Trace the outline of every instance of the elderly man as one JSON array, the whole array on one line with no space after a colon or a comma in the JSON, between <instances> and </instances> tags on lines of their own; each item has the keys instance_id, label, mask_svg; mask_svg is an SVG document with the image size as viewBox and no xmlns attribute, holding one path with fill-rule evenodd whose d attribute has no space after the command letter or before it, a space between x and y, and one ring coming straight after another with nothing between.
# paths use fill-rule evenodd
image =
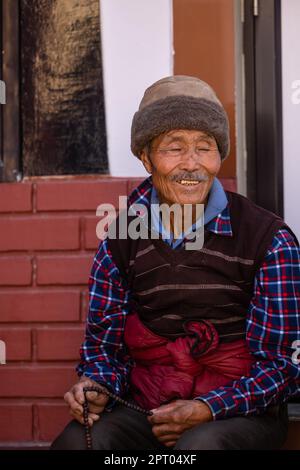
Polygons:
<instances>
[{"instance_id":1,"label":"elderly man","mask_svg":"<svg viewBox=\"0 0 300 470\"><path fill-rule=\"evenodd\" d=\"M90 278L90 308L78 372L82 379L64 396L74 418L52 445L53 449L85 449L83 422L83 388L95 383L152 411L154 415L147 417L112 401L105 394L87 393L90 406L89 420L95 449L109 450L122 449L262 449L281 448L288 428L285 401L299 392L300 369L298 361L293 360L295 342L299 337L299 245L291 230L279 217L257 206L245 197L224 190L216 176L229 151L229 132L226 112L210 86L195 77L173 76L160 80L147 89L132 123L131 147L150 175L130 196L128 204L143 204L147 211L149 237L108 237L101 242L95 258ZM182 233L177 229L178 217L173 216L170 221L171 233L167 231L159 213L150 210L158 203L193 207L204 204L204 219L193 209L191 223ZM196 236L203 226L204 246L186 249L187 241ZM130 215L128 223L139 216Z\"/></svg>"}]
</instances>

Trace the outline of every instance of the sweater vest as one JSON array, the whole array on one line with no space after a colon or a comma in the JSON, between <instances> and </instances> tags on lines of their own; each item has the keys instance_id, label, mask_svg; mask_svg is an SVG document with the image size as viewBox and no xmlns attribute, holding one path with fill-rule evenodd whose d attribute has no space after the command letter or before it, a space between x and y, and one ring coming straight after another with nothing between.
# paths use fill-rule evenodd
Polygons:
<instances>
[{"instance_id":1,"label":"sweater vest","mask_svg":"<svg viewBox=\"0 0 300 470\"><path fill-rule=\"evenodd\" d=\"M230 219L233 235L229 236L214 233L205 229L203 249L187 250L183 247L174 250L160 238L156 239L146 239L107 239L114 261L130 290L130 310L138 314L143 324L154 333L173 340L185 334L185 325L189 320L210 322L218 333L220 342L232 342L246 337L246 319L251 299L254 294L254 286L255 276L263 262L274 236L279 229L285 228L293 234L288 226L276 215L258 206L243 196L227 191ZM136 217L129 216L128 223Z\"/></svg>"}]
</instances>

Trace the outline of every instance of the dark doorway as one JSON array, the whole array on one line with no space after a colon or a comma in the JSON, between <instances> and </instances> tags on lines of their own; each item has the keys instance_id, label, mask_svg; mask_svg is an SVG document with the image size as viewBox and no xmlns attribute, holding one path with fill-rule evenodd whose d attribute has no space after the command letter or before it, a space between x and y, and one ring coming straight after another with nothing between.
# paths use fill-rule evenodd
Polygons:
<instances>
[{"instance_id":1,"label":"dark doorway","mask_svg":"<svg viewBox=\"0 0 300 470\"><path fill-rule=\"evenodd\" d=\"M283 217L283 179L282 114L281 73L281 0L244 0L244 43L245 65L246 119L247 174L247 196L261 206Z\"/></svg>"}]
</instances>

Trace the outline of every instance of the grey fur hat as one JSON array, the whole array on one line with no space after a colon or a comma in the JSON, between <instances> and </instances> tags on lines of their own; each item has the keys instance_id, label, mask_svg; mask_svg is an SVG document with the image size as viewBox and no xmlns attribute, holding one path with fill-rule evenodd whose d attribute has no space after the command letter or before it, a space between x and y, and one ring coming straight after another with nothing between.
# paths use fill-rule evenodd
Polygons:
<instances>
[{"instance_id":1,"label":"grey fur hat","mask_svg":"<svg viewBox=\"0 0 300 470\"><path fill-rule=\"evenodd\" d=\"M138 157L146 145L150 143L152 139L165 132L175 129L183 129L200 130L214 136L218 146L222 160L228 156L230 148L229 125L227 113L211 87L203 81L195 77L179 75L162 78L146 89L138 110L134 115L131 130L131 149L133 154Z\"/></svg>"}]
</instances>

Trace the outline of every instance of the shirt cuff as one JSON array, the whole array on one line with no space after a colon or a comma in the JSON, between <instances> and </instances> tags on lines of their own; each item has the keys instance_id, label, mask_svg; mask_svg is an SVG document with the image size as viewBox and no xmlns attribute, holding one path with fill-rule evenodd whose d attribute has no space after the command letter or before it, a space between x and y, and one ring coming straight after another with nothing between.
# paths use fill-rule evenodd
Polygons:
<instances>
[{"instance_id":1,"label":"shirt cuff","mask_svg":"<svg viewBox=\"0 0 300 470\"><path fill-rule=\"evenodd\" d=\"M212 391L195 398L193 399L203 401L210 409L214 420L218 420L226 418L233 417L239 415L245 415L250 413L245 410L246 406L243 407L240 401L234 399L232 394L226 391L216 392L218 391Z\"/></svg>"}]
</instances>

